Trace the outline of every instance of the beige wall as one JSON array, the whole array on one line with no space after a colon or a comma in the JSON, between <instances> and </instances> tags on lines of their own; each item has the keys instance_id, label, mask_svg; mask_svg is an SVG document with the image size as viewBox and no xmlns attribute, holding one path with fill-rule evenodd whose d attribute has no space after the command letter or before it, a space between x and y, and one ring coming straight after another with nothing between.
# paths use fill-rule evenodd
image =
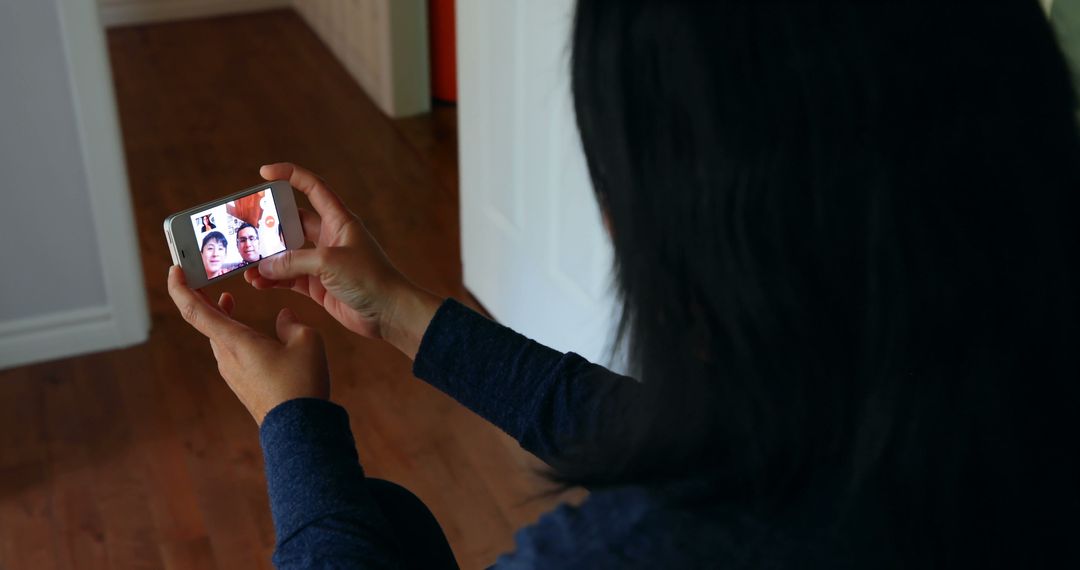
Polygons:
<instances>
[{"instance_id":1,"label":"beige wall","mask_svg":"<svg viewBox=\"0 0 1080 570\"><path fill-rule=\"evenodd\" d=\"M265 9L285 7L291 4L291 0L98 0L101 19L106 25L120 25L172 20L261 10Z\"/></svg>"},{"instance_id":2,"label":"beige wall","mask_svg":"<svg viewBox=\"0 0 1080 570\"><path fill-rule=\"evenodd\" d=\"M296 9L383 111L394 118L430 111L430 89L427 12L427 0L98 0L101 17L106 25L123 25L253 11L291 6Z\"/></svg>"},{"instance_id":3,"label":"beige wall","mask_svg":"<svg viewBox=\"0 0 1080 570\"><path fill-rule=\"evenodd\" d=\"M426 0L293 0L294 6L365 90L388 115L398 117L424 112L430 109L430 89Z\"/></svg>"}]
</instances>

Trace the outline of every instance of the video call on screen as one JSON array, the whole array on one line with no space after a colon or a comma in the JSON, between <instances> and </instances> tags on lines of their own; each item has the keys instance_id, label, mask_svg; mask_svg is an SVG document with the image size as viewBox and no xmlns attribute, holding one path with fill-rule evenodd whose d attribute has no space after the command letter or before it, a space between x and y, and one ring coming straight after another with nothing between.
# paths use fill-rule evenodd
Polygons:
<instances>
[{"instance_id":1,"label":"video call on screen","mask_svg":"<svg viewBox=\"0 0 1080 570\"><path fill-rule=\"evenodd\" d=\"M202 261L208 279L213 279L286 249L272 192L267 189L258 191L235 200L204 211L192 216L196 239L200 247Z\"/></svg>"}]
</instances>

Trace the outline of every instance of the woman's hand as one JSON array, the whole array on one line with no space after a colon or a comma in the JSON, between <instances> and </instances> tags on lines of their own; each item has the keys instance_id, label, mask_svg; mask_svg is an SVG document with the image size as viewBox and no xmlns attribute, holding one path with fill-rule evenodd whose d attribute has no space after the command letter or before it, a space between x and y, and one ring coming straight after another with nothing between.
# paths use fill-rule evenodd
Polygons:
<instances>
[{"instance_id":1,"label":"woman's hand","mask_svg":"<svg viewBox=\"0 0 1080 570\"><path fill-rule=\"evenodd\" d=\"M245 279L259 290L274 287L291 289L311 298L348 329L365 337L388 340L410 357L414 357L427 326L442 300L414 285L396 269L359 218L345 207L338 196L331 191L322 180L309 171L289 163L280 163L261 167L260 174L265 180L288 180L293 187L307 195L316 212L299 209L305 237L316 245L313 249L291 250L260 261L259 267L245 270Z\"/></svg>"},{"instance_id":2,"label":"woman's hand","mask_svg":"<svg viewBox=\"0 0 1080 570\"><path fill-rule=\"evenodd\" d=\"M236 303L230 293L223 293L215 307L202 292L190 289L179 266L172 266L169 271L168 292L186 321L209 339L221 375L259 425L269 411L281 403L298 398L330 399L330 382L324 348L319 334L312 328L300 323L289 309L281 309L276 324L277 339L266 336L231 318Z\"/></svg>"}]
</instances>

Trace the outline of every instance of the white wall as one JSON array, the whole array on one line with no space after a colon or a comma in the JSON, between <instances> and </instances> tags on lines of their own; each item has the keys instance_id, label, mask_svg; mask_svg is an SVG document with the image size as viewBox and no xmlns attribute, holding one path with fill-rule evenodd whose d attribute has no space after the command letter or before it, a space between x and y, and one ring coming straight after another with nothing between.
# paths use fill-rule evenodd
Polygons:
<instances>
[{"instance_id":1,"label":"white wall","mask_svg":"<svg viewBox=\"0 0 1080 570\"><path fill-rule=\"evenodd\" d=\"M291 5L290 0L98 0L102 21L107 25L117 25L134 24L246 12L285 7Z\"/></svg>"},{"instance_id":2,"label":"white wall","mask_svg":"<svg viewBox=\"0 0 1080 570\"><path fill-rule=\"evenodd\" d=\"M85 180L66 63L61 40L58 15L53 1L18 0L0 4L0 76L5 80L0 95L0 168L3 191L0 249L0 267L5 277L0 282L0 323L52 311L106 305L103 276L96 259L98 247L91 218L87 184Z\"/></svg>"},{"instance_id":3,"label":"white wall","mask_svg":"<svg viewBox=\"0 0 1080 570\"><path fill-rule=\"evenodd\" d=\"M0 230L0 368L136 343L146 339L148 321L137 247L103 37L92 0L6 0L0 3Z\"/></svg>"}]
</instances>

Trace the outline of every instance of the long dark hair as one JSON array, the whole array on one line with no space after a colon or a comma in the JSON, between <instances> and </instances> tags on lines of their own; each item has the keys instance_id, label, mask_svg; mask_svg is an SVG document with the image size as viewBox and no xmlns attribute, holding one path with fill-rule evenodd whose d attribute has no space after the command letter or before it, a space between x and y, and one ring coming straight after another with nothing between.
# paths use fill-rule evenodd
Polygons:
<instances>
[{"instance_id":1,"label":"long dark hair","mask_svg":"<svg viewBox=\"0 0 1080 570\"><path fill-rule=\"evenodd\" d=\"M897 559L913 565L967 561L1016 549L1065 547L1078 525L1055 526L1077 506L1078 358L1080 139L1075 121L1076 103L1063 57L1037 1L949 2L812 2L653 0L579 0L573 37L572 82L576 114L596 195L611 225L622 314L618 335L640 387L604 424L608 427L553 464L562 483L594 487L708 476L716 499L770 516L797 508L826 481L840 488L841 503L880 514Z\"/></svg>"}]
</instances>

